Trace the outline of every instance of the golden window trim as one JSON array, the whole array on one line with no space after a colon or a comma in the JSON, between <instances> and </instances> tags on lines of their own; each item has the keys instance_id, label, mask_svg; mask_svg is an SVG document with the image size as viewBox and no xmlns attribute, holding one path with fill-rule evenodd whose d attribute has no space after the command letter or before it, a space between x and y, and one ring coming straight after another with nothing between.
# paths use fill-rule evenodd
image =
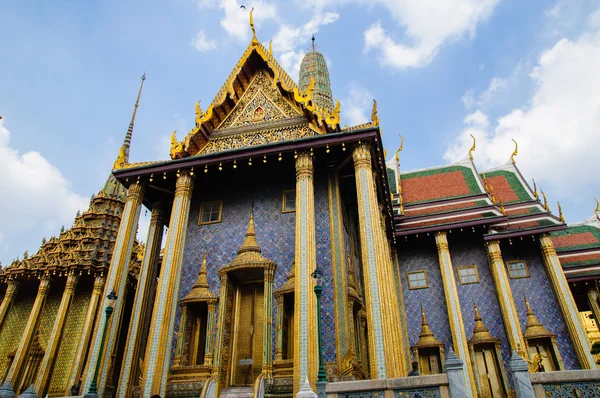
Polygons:
<instances>
[{"instance_id":1,"label":"golden window trim","mask_svg":"<svg viewBox=\"0 0 600 398\"><path fill-rule=\"evenodd\" d=\"M477 266L476 264L472 264L470 265L460 266L456 268L459 284L463 285L474 284L480 283L480 278L478 272ZM460 272L463 269L474 269L475 273L476 281L470 282L463 282ZM467 275L470 276L472 275Z\"/></svg>"},{"instance_id":2,"label":"golden window trim","mask_svg":"<svg viewBox=\"0 0 600 398\"><path fill-rule=\"evenodd\" d=\"M294 201L294 209L292 210L286 210L286 202L287 204L286 198L286 194L292 192L295 194L296 189L290 189L288 190L284 190L282 194L282 213L289 213L296 212L296 207L295 198Z\"/></svg>"},{"instance_id":3,"label":"golden window trim","mask_svg":"<svg viewBox=\"0 0 600 398\"><path fill-rule=\"evenodd\" d=\"M508 275L510 279L516 279L529 278L530 276L529 268L527 262L524 260L512 260L506 262L506 267ZM512 276L511 273L510 265L513 264L517 264L520 263L524 264L525 268L524 269L526 273L526 275L520 276Z\"/></svg>"},{"instance_id":4,"label":"golden window trim","mask_svg":"<svg viewBox=\"0 0 600 398\"><path fill-rule=\"evenodd\" d=\"M426 270L419 270L415 271L410 271L406 273L407 277L407 281L409 289L409 290L413 290L424 289L429 288L429 283L428 279L427 272ZM419 286L413 287L411 286L410 275L412 275L413 274L424 274L425 282L425 286Z\"/></svg>"},{"instance_id":5,"label":"golden window trim","mask_svg":"<svg viewBox=\"0 0 600 398\"><path fill-rule=\"evenodd\" d=\"M201 203L200 208L198 220L198 225L206 225L220 223L222 220L223 201L221 200L214 200L216 201L212 201ZM217 202L219 205L219 212L218 219L213 221L202 222L202 218L204 211L205 206L210 205L216 204Z\"/></svg>"}]
</instances>

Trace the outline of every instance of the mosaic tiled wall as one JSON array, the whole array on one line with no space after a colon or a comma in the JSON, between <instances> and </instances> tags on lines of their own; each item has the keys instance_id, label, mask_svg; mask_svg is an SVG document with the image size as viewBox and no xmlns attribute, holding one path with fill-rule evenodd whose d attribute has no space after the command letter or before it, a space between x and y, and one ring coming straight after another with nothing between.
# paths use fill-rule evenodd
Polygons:
<instances>
[{"instance_id":1,"label":"mosaic tiled wall","mask_svg":"<svg viewBox=\"0 0 600 398\"><path fill-rule=\"evenodd\" d=\"M35 290L25 292L22 288L10 310L0 333L0 375L4 374L9 364L8 354L16 350L24 331L35 297Z\"/></svg>"},{"instance_id":2,"label":"mosaic tiled wall","mask_svg":"<svg viewBox=\"0 0 600 398\"><path fill-rule=\"evenodd\" d=\"M474 314L473 301L478 307L483 321L493 336L501 339L501 350L506 370L510 359L510 351L499 306L483 240L474 234L465 231L464 234L456 233L448 235L450 252L453 264L455 279L463 316L464 328L468 340L472 337L474 325ZM476 264L480 282L475 284L460 285L458 277L457 267Z\"/></svg>"},{"instance_id":3,"label":"mosaic tiled wall","mask_svg":"<svg viewBox=\"0 0 600 398\"><path fill-rule=\"evenodd\" d=\"M410 236L406 242L402 237L399 243L398 253L400 270L409 337L409 345L413 345L417 342L421 327L421 304L423 304L430 327L436 338L448 348L452 346L443 286L435 241L433 235L429 236L422 236L418 239ZM429 283L429 288L409 290L407 280L407 272L426 270Z\"/></svg>"},{"instance_id":4,"label":"mosaic tiled wall","mask_svg":"<svg viewBox=\"0 0 600 398\"><path fill-rule=\"evenodd\" d=\"M39 342L41 347L46 351L48 346L48 341L53 328L54 322L61 300L64 288L64 284L57 281L54 281L51 285L49 293L43 308L38 327Z\"/></svg>"},{"instance_id":5,"label":"mosaic tiled wall","mask_svg":"<svg viewBox=\"0 0 600 398\"><path fill-rule=\"evenodd\" d=\"M530 237L522 241L514 239L512 245L505 241L500 244L504 261L517 260L526 260L530 274L530 278L510 279L510 284L512 289L516 307L523 332L525 332L527 316L523 294L527 294L528 299L539 321L551 332L557 334L557 344L566 370L579 369L578 361L568 335L564 321L545 270L538 242L534 242Z\"/></svg>"},{"instance_id":6,"label":"mosaic tiled wall","mask_svg":"<svg viewBox=\"0 0 600 398\"><path fill-rule=\"evenodd\" d=\"M188 293L196 280L204 251L207 251L207 268L210 287L215 294L219 293L218 269L233 260L244 239L252 203L254 203L254 213L256 238L264 256L277 264L274 283L274 291L284 283L294 259L295 235L295 213L282 213L282 196L284 190L295 189L295 170L291 169L278 178L273 177L263 180L256 177L249 181L239 181L219 191L207 191L198 186L192 200L179 295L180 299ZM324 271L325 287L322 298L322 312L324 360L333 361L336 355L334 310L333 301L333 285L331 273L331 254L327 182L327 175L316 167L315 185L316 257ZM220 223L198 226L198 220L201 203L214 200L223 200L222 220ZM274 302L273 320L275 321L276 306ZM175 327L179 328L179 312ZM274 332L273 351L275 351L275 334Z\"/></svg>"},{"instance_id":7,"label":"mosaic tiled wall","mask_svg":"<svg viewBox=\"0 0 600 398\"><path fill-rule=\"evenodd\" d=\"M49 388L48 395L60 395L65 393L71 386L67 386L68 379L70 370L74 359L75 351L79 342L80 334L83 324L91 294L91 286L87 286L80 281L70 307L64 329L58 353L55 361Z\"/></svg>"}]
</instances>

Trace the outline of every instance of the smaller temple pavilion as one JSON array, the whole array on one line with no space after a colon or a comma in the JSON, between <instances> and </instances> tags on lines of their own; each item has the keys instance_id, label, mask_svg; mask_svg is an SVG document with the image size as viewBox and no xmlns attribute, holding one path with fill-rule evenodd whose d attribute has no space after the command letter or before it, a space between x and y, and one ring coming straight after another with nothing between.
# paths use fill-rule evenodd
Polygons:
<instances>
[{"instance_id":1,"label":"smaller temple pavilion","mask_svg":"<svg viewBox=\"0 0 600 398\"><path fill-rule=\"evenodd\" d=\"M473 162L476 142L460 162L415 171L400 162L402 146L386 162L376 101L369 121L356 126L344 126L331 85L325 57L313 47L302 61L297 85L257 37L250 12L253 38L208 107L190 104L195 123L187 134L173 132L167 161L130 162L133 128L145 76L142 80L129 127L106 185L92 199L88 210L76 216L73 226L44 242L36 254L18 259L0 271L0 394L21 393L30 386L39 396L67 396L94 393L107 397L217 397L221 396L294 397L306 380L314 390L320 365L335 388L346 388L348 396L388 396L388 390L352 391L358 385L394 386L393 396L443 396L450 386L447 359L464 368L453 381L463 386L465 397L514 397L515 383L509 364L511 356L520 360L525 378L542 371L564 378L545 391L552 396L578 396L583 385L564 382L565 371L596 369L589 343L597 331L600 248L600 222L597 217L568 227L560 209L553 215L544 193L522 175L516 163L517 147L501 167L479 171ZM141 211L151 211L144 247L135 240ZM423 378L407 378L415 361ZM314 288L318 282L322 288L319 309Z\"/></svg>"}]
</instances>

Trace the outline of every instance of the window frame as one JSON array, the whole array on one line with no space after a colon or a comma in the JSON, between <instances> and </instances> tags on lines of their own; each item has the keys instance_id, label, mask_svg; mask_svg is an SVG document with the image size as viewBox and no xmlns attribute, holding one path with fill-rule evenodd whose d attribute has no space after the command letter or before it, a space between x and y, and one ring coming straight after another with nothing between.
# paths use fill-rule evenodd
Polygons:
<instances>
[{"instance_id":1,"label":"window frame","mask_svg":"<svg viewBox=\"0 0 600 398\"><path fill-rule=\"evenodd\" d=\"M480 283L480 278L478 273L478 269L476 264L472 264L470 265L460 266L456 268L458 280L461 285L475 284ZM461 277L460 270L464 270L462 269L474 269L475 273L476 281L470 282L463 282L462 278ZM472 275L467 275L470 276Z\"/></svg>"},{"instance_id":2,"label":"window frame","mask_svg":"<svg viewBox=\"0 0 600 398\"><path fill-rule=\"evenodd\" d=\"M296 189L290 189L288 190L284 190L282 194L282 213L289 213L296 212L296 204L295 195ZM293 210L286 210L286 202L287 204L286 198L286 194L291 193L289 192L293 192L294 194L294 206Z\"/></svg>"},{"instance_id":3,"label":"window frame","mask_svg":"<svg viewBox=\"0 0 600 398\"><path fill-rule=\"evenodd\" d=\"M529 271L529 267L526 261L524 260L513 260L509 261L506 261L506 267L509 279L517 279L528 278L531 276ZM526 273L526 275L520 276L514 276L511 274L511 270L510 265L513 264L517 264L520 263L524 264L524 269Z\"/></svg>"},{"instance_id":4,"label":"window frame","mask_svg":"<svg viewBox=\"0 0 600 398\"><path fill-rule=\"evenodd\" d=\"M409 290L413 290L424 289L429 288L429 284L427 272L426 270L419 270L415 271L410 271L406 273L407 278L407 282ZM411 286L411 284L410 275L414 275L412 274L424 274L425 286L417 286L415 287Z\"/></svg>"},{"instance_id":5,"label":"window frame","mask_svg":"<svg viewBox=\"0 0 600 398\"><path fill-rule=\"evenodd\" d=\"M222 221L223 201L221 200L214 200L216 201L212 201L201 203L200 208L198 220L198 225L206 225L219 223ZM213 205L215 204L219 204L219 211L218 218L217 220L204 222L202 221L202 217L204 213L204 210L205 206L209 205ZM211 214L213 213L211 210Z\"/></svg>"}]
</instances>

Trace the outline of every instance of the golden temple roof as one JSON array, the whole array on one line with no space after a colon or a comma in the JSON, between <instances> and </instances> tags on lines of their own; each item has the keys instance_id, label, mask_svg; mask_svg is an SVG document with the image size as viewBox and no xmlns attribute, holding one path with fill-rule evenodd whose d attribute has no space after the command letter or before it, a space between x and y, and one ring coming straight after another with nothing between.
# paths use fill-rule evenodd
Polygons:
<instances>
[{"instance_id":1,"label":"golden temple roof","mask_svg":"<svg viewBox=\"0 0 600 398\"><path fill-rule=\"evenodd\" d=\"M537 318L534 312L531 307L527 297L525 297L525 301L527 310L527 324L526 329L523 335L524 339L539 338L552 338L556 337L556 335L548 331L541 323Z\"/></svg>"},{"instance_id":2,"label":"golden temple roof","mask_svg":"<svg viewBox=\"0 0 600 398\"><path fill-rule=\"evenodd\" d=\"M196 302L211 301L216 301L218 296L210 291L208 282L207 277L207 266L206 253L204 253L203 258L202 264L200 268L198 277L190 292L182 299L181 298L180 303L184 304Z\"/></svg>"},{"instance_id":3,"label":"golden temple roof","mask_svg":"<svg viewBox=\"0 0 600 398\"><path fill-rule=\"evenodd\" d=\"M293 260L292 265L290 271L286 279L286 280L282 286L274 292L274 295L277 296L287 293L292 292L294 292L295 288L295 263Z\"/></svg>"},{"instance_id":4,"label":"golden temple roof","mask_svg":"<svg viewBox=\"0 0 600 398\"><path fill-rule=\"evenodd\" d=\"M492 343L499 343L501 339L492 336L488 329L485 325L479 312L479 309L474 302L474 315L475 323L472 337L468 341L469 344Z\"/></svg>"},{"instance_id":5,"label":"golden temple roof","mask_svg":"<svg viewBox=\"0 0 600 398\"><path fill-rule=\"evenodd\" d=\"M419 335L419 339L416 344L411 347L414 349L418 348L435 347L445 347L440 341L436 339L432 331L429 326L424 310L423 306L421 304L421 315L422 319L421 326L422 326L421 331Z\"/></svg>"}]
</instances>

